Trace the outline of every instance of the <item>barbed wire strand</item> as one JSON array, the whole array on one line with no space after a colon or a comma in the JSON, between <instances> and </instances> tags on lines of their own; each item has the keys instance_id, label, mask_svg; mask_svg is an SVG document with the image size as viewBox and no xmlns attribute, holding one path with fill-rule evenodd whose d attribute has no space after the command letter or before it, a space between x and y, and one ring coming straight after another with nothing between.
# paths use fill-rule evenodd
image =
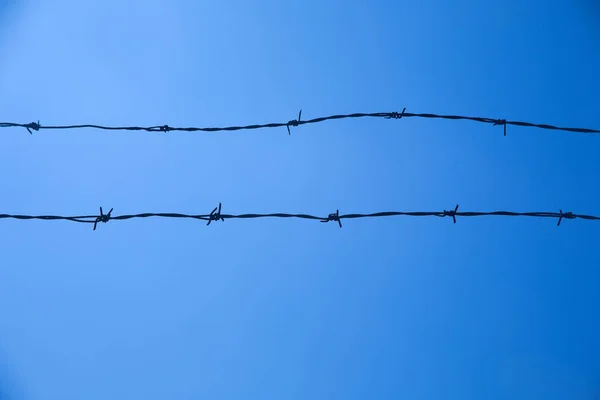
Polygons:
<instances>
[{"instance_id":1,"label":"barbed wire strand","mask_svg":"<svg viewBox=\"0 0 600 400\"><path fill-rule=\"evenodd\" d=\"M376 218L400 216L419 217L450 217L455 224L458 217L477 217L488 216L521 217L554 218L558 220L557 225L560 225L563 219L579 219L600 221L600 216L577 214L570 212L532 212L492 211L487 212L475 211L458 211L458 204L454 209L439 211L391 211L361 214L357 213L345 214L339 214L339 209L325 217L307 214L279 213L267 213L225 214L221 212L222 206L221 203L208 214L157 213L128 214L112 216L113 208L105 215L101 206L99 215L72 216L0 214L0 219L35 220L64 220L74 222L92 224L95 231L99 222L106 223L110 221L155 217L185 219L191 219L207 221L208 226L214 221L224 221L230 219L288 218L312 220L323 222L337 222L342 228L342 219Z\"/></svg>"},{"instance_id":2,"label":"barbed wire strand","mask_svg":"<svg viewBox=\"0 0 600 400\"><path fill-rule=\"evenodd\" d=\"M453 115L444 115L428 113L415 113L407 112L405 107L402 112L388 112L341 114L302 120L302 109L296 119L285 122L222 127L174 127L166 125L144 127L138 126L108 126L91 124L71 125L41 125L39 121L26 124L7 122L0 122L0 128L20 127L26 129L32 135L32 131L46 130L57 130L80 129L88 128L92 129L124 131L170 132L175 131L195 132L199 131L204 132L235 131L286 127L289 135L291 133L290 127L297 127L303 125L319 123L330 120L334 120L358 118L374 118L397 119L414 117L419 118L455 120L466 120L495 125L500 125L504 127L504 136L506 136L506 129L507 125L526 127L533 127L542 129L564 131L580 133L600 133L600 130L587 128L560 127L552 125L483 117L476 117Z\"/></svg>"}]
</instances>

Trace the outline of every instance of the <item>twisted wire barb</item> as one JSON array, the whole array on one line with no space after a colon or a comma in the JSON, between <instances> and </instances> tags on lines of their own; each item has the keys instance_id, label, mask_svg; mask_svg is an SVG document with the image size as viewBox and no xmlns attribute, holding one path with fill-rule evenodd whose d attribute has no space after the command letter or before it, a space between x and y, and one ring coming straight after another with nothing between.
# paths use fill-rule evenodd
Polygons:
<instances>
[{"instance_id":1,"label":"twisted wire barb","mask_svg":"<svg viewBox=\"0 0 600 400\"><path fill-rule=\"evenodd\" d=\"M207 221L207 226L213 221L232 219L286 218L293 218L311 220L323 222L337 222L341 228L343 219L379 218L399 216L422 217L451 217L455 224L458 217L475 217L488 216L521 217L554 218L558 220L557 226L565 219L579 219L600 221L600 216L577 214L570 212L543 212L479 211L458 211L458 204L453 210L433 211L391 211L371 213L362 213L340 214L338 209L335 213L330 213L326 217L307 214L283 213L267 213L225 214L221 212L221 203L208 214L157 213L151 213L129 214L112 216L112 208L106 215L100 207L100 215L72 216L42 215L36 216L32 215L0 214L0 219L37 220L63 220L81 223L92 223L95 231L99 222L105 223L109 221L156 217L182 219L193 219Z\"/></svg>"},{"instance_id":2,"label":"twisted wire barb","mask_svg":"<svg viewBox=\"0 0 600 400\"><path fill-rule=\"evenodd\" d=\"M357 118L374 118L397 119L414 117L432 119L466 120L495 125L503 126L505 137L507 125L526 127L581 133L600 133L599 129L564 127L560 127L552 125L485 117L476 117L453 115L446 115L427 113L415 113L407 112L405 107L402 112L357 113L332 115L305 120L301 120L302 110L300 112L297 119L284 122L280 122L239 126L217 127L173 127L166 125L144 127L138 126L108 126L91 124L71 125L41 125L39 121L26 124L7 122L0 122L0 128L18 127L25 128L32 134L31 130L60 130L88 128L92 129L124 131L171 132L175 131L196 132L208 132L250 130L285 127L290 135L290 127L319 123L330 120L335 120Z\"/></svg>"}]
</instances>

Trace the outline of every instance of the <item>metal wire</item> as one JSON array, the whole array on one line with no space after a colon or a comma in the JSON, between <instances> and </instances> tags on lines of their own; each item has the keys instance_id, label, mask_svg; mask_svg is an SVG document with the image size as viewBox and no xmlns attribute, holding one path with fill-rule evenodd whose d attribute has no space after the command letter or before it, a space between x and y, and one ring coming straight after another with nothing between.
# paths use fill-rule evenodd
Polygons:
<instances>
[{"instance_id":1,"label":"metal wire","mask_svg":"<svg viewBox=\"0 0 600 400\"><path fill-rule=\"evenodd\" d=\"M466 120L495 125L500 125L504 127L504 135L506 136L506 125L512 125L524 127L533 127L542 129L584 133L600 133L600 130L587 128L560 127L552 125L483 117L476 117L453 115L444 115L428 113L409 113L405 109L401 112L356 113L333 115L306 120L301 119L302 111L299 112L298 118L290 121L240 126L216 127L174 127L166 125L144 127L138 126L110 126L90 124L72 125L41 125L39 121L26 124L9 122L0 122L0 128L20 127L27 129L32 135L32 131L47 130L63 130L88 128L92 129L126 131L168 132L175 131L198 132L196 131L207 132L250 130L287 127L287 132L291 134L290 127L319 123L330 120L336 120L354 118L374 118L397 119L414 117L432 119Z\"/></svg>"},{"instance_id":2,"label":"metal wire","mask_svg":"<svg viewBox=\"0 0 600 400\"><path fill-rule=\"evenodd\" d=\"M235 214L225 214L221 212L221 203L208 214L155 213L128 214L112 216L113 208L105 215L101 206L99 215L69 216L45 215L32 215L0 214L0 219L37 220L64 220L74 222L92 224L95 231L99 222L107 223L108 221L125 220L154 217L184 219L191 219L207 221L208 226L214 221L224 221L230 219L288 218L312 220L323 222L337 222L342 228L342 220L348 219L371 218L379 218L399 216L420 217L451 217L455 224L458 217L476 217L487 216L520 217L553 218L558 220L557 225L560 225L563 219L580 219L600 221L600 216L577 214L570 212L532 212L492 211L487 212L475 211L458 211L458 204L454 209L439 211L391 211L361 214L357 213L347 214L339 214L339 210L326 216L327 217L307 214L281 213L271 213L263 214L257 213Z\"/></svg>"}]
</instances>

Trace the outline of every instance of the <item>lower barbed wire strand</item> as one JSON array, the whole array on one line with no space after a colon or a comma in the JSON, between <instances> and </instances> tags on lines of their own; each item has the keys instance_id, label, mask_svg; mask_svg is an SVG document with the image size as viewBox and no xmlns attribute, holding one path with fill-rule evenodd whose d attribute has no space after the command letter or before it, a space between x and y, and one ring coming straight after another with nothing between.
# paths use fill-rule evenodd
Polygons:
<instances>
[{"instance_id":1,"label":"lower barbed wire strand","mask_svg":"<svg viewBox=\"0 0 600 400\"><path fill-rule=\"evenodd\" d=\"M29 132L43 130L94 129L117 131L132 131L165 132L179 131L192 132L209 132L251 130L269 128L279 128L286 127L289 132L290 126L298 126L319 123L326 121L334 120L364 118L380 118L391 119L414 118L457 120L465 120L496 125L503 125L506 133L506 126L511 125L523 127L532 127L541 129L585 133L600 133L598 129L568 127L561 127L548 124L541 124L522 121L515 121L497 118L437 114L431 113L416 113L406 112L405 108L402 112L386 112L339 114L300 120L300 113L298 119L285 122L217 127L174 127L167 125L158 125L146 127L138 126L108 126L96 124L54 125L43 125L38 122L32 122L27 124L8 122L0 122L0 128L6 128L15 127L26 128Z\"/></svg>"}]
</instances>

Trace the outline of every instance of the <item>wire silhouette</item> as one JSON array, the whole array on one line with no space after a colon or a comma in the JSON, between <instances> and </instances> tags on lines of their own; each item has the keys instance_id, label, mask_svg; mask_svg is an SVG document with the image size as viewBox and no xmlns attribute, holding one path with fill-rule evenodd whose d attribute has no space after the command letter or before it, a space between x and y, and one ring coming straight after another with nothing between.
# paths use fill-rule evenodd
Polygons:
<instances>
[{"instance_id":1,"label":"wire silhouette","mask_svg":"<svg viewBox=\"0 0 600 400\"><path fill-rule=\"evenodd\" d=\"M333 221L338 223L341 229L343 219L377 218L399 216L422 217L450 217L455 224L458 217L475 217L488 216L521 217L554 218L558 220L557 225L560 225L563 219L579 219L600 221L600 217L569 212L530 212L495 211L481 212L458 211L458 204L454 209L439 211L391 211L361 214L357 213L347 214L340 214L338 209L335 213L330 213L326 217L308 214L274 213L260 214L256 213L236 214L225 214L221 212L222 206L221 203L208 214L155 213L128 214L112 216L113 208L105 215L101 206L99 215L72 216L40 215L36 216L30 215L0 214L0 219L37 220L64 220L74 222L92 224L95 231L99 222L106 223L110 221L155 217L185 219L191 219L207 221L206 225L210 225L213 221L224 221L230 219L288 218L293 218L320 221L324 223Z\"/></svg>"},{"instance_id":2,"label":"wire silhouette","mask_svg":"<svg viewBox=\"0 0 600 400\"><path fill-rule=\"evenodd\" d=\"M410 113L404 108L402 112L388 112L341 114L322 117L306 120L302 120L302 109L300 111L297 119L281 122L240 126L216 127L174 127L166 125L144 127L138 126L108 126L91 124L71 125L41 125L39 121L26 124L7 122L0 122L0 128L20 127L26 129L32 135L32 131L47 130L62 130L87 128L104 130L127 131L168 132L174 131L197 132L212 132L229 131L252 130L268 128L277 128L286 127L289 135L291 132L290 127L297 127L303 125L319 123L330 120L362 118L375 118L396 119L416 117L432 119L465 120L495 125L500 125L504 127L504 136L506 136L506 129L507 125L538 128L542 129L584 133L600 133L600 130L587 128L560 127L552 125L483 117L476 117L453 115L445 115L426 113Z\"/></svg>"}]
</instances>

